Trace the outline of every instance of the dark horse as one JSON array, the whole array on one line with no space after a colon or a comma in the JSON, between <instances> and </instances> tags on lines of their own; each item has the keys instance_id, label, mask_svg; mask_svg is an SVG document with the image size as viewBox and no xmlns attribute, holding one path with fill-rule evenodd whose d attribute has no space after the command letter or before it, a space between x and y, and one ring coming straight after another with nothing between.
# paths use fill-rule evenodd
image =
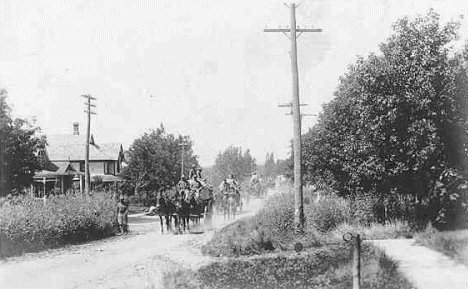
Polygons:
<instances>
[{"instance_id":1,"label":"dark horse","mask_svg":"<svg viewBox=\"0 0 468 289\"><path fill-rule=\"evenodd\" d=\"M201 218L204 218L204 220L209 222L211 221L213 204L213 194L211 188L205 186L199 189L193 191L189 195L188 200L190 207L190 215L194 223L200 223Z\"/></svg>"},{"instance_id":2,"label":"dark horse","mask_svg":"<svg viewBox=\"0 0 468 289\"><path fill-rule=\"evenodd\" d=\"M184 231L190 230L189 224L190 212L190 205L189 194L188 190L181 190L176 196L174 201L175 207L176 219L177 217L178 221L176 221L176 225L179 232L181 231L186 232Z\"/></svg>"},{"instance_id":3,"label":"dark horse","mask_svg":"<svg viewBox=\"0 0 468 289\"><path fill-rule=\"evenodd\" d=\"M176 209L174 203L170 200L168 196L161 191L157 199L156 212L158 213L160 220L161 229L161 233L164 233L164 226L163 217L165 218L166 228L166 232L168 232L171 228L171 222L172 218L175 213ZM177 224L177 218L176 220L176 226Z\"/></svg>"}]
</instances>

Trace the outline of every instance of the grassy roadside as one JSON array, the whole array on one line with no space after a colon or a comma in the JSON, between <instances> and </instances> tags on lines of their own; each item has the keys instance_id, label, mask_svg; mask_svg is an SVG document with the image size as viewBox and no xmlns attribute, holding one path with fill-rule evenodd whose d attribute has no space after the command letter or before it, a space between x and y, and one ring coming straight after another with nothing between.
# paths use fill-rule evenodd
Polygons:
<instances>
[{"instance_id":1,"label":"grassy roadside","mask_svg":"<svg viewBox=\"0 0 468 289\"><path fill-rule=\"evenodd\" d=\"M226 288L242 288L246 289L255 288L352 288L352 281L349 248L342 245L337 245L301 253L285 252L247 257L232 258L216 261L195 271L180 270L166 273L164 280L164 288L207 288L211 289ZM411 284L397 272L395 263L386 256L375 249L366 246L364 251L362 263L362 281L361 288L398 288L407 289L412 288Z\"/></svg>"},{"instance_id":2,"label":"grassy roadside","mask_svg":"<svg viewBox=\"0 0 468 289\"><path fill-rule=\"evenodd\" d=\"M292 195L287 192L269 198L262 210L254 216L239 220L217 232L211 241L202 247L202 252L215 258L214 262L195 271L179 270L164 274L164 288L348 288L352 287L351 245L341 240L344 232L358 232L365 237L377 239L403 237L410 235L410 227L400 221L386 225L368 224L364 225L353 221L352 215L358 213L350 209L350 204L334 196L322 197L319 202L310 202L305 207L307 222L306 232L302 235L295 235L293 225ZM397 272L395 263L379 251L367 244L363 244L362 267L362 288L412 288L411 284ZM300 241L305 249L298 254L294 249L294 245Z\"/></svg>"},{"instance_id":3,"label":"grassy roadside","mask_svg":"<svg viewBox=\"0 0 468 289\"><path fill-rule=\"evenodd\" d=\"M448 256L460 263L468 266L468 230L448 231L438 231L432 227L428 226L425 231L421 232L416 235L416 241L420 244L435 250Z\"/></svg>"},{"instance_id":4,"label":"grassy roadside","mask_svg":"<svg viewBox=\"0 0 468 289\"><path fill-rule=\"evenodd\" d=\"M2 257L20 255L26 252L32 252L103 238L114 235L116 231L116 200L109 193L94 193L88 196L75 194L54 196L49 197L45 203L41 200L37 200L28 196L12 198L11 203L3 205L0 209L0 252Z\"/></svg>"}]
</instances>

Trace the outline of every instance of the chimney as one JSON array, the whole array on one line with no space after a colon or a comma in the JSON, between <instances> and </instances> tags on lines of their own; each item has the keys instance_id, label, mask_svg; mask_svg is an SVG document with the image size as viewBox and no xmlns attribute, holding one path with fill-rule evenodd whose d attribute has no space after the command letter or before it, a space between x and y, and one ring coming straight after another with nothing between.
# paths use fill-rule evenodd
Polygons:
<instances>
[{"instance_id":1,"label":"chimney","mask_svg":"<svg viewBox=\"0 0 468 289\"><path fill-rule=\"evenodd\" d=\"M79 135L79 124L80 123L77 122L73 123L73 135Z\"/></svg>"}]
</instances>

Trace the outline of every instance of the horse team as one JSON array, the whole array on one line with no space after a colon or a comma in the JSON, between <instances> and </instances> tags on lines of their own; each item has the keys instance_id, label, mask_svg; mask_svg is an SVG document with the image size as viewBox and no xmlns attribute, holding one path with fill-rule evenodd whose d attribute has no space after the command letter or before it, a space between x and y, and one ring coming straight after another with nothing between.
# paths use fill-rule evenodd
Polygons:
<instances>
[{"instance_id":1,"label":"horse team","mask_svg":"<svg viewBox=\"0 0 468 289\"><path fill-rule=\"evenodd\" d=\"M242 200L239 187L230 186L223 189L216 193L213 193L213 189L208 185L204 185L198 188L188 188L180 189L173 195L169 195L164 191L160 191L157 197L156 207L151 208L149 213L156 213L160 216L161 233L164 233L164 226L167 233L171 231L173 225L176 233L181 233L190 231L190 221L192 221L192 225L198 225L203 217L205 225L210 225L215 209L217 213L223 212L225 219L235 218L237 209L242 210Z\"/></svg>"}]
</instances>

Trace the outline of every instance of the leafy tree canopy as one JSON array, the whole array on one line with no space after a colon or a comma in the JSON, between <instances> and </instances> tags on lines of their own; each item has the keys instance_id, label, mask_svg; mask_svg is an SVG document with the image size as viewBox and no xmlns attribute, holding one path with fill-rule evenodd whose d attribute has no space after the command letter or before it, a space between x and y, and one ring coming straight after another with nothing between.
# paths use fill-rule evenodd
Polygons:
<instances>
[{"instance_id":1,"label":"leafy tree canopy","mask_svg":"<svg viewBox=\"0 0 468 289\"><path fill-rule=\"evenodd\" d=\"M32 184L35 172L41 169L41 164L37 156L37 151L45 145L45 138L37 137L36 134L39 128L30 123L26 120L17 118L13 119L11 116L11 110L6 101L6 91L0 89L0 153L2 160L0 174L0 195L5 196L13 191L17 192L21 192Z\"/></svg>"},{"instance_id":2,"label":"leafy tree canopy","mask_svg":"<svg viewBox=\"0 0 468 289\"><path fill-rule=\"evenodd\" d=\"M128 151L128 165L124 170L124 174L131 179L132 187L128 193L133 193L133 189L137 191L156 191L163 188L167 188L175 186L180 179L181 175L182 148L179 144L186 143L184 150L184 174L188 176L189 169L194 165L199 166L197 156L193 154L193 142L189 136L175 135L166 132L162 123L159 128L150 131L134 141Z\"/></svg>"},{"instance_id":3,"label":"leafy tree canopy","mask_svg":"<svg viewBox=\"0 0 468 289\"><path fill-rule=\"evenodd\" d=\"M404 18L395 23L392 35L380 47L381 55L372 54L358 59L341 78L333 100L324 106L317 125L304 136L304 163L308 179L324 180L342 195L355 195L366 192L383 195L400 194L415 196L417 201L426 202L432 218L447 217L447 211L454 203L464 204L466 196L462 184L467 175L467 112L468 81L466 67L467 53L453 51L449 46L457 37L458 22L452 22L442 25L438 14L431 10L428 14L412 20Z\"/></svg>"},{"instance_id":4,"label":"leafy tree canopy","mask_svg":"<svg viewBox=\"0 0 468 289\"><path fill-rule=\"evenodd\" d=\"M265 162L263 175L266 177L274 177L276 174L276 165L273 153L267 153Z\"/></svg>"},{"instance_id":5,"label":"leafy tree canopy","mask_svg":"<svg viewBox=\"0 0 468 289\"><path fill-rule=\"evenodd\" d=\"M241 147L230 146L222 152L219 152L215 161L215 164L213 168L213 174L212 178L215 185L219 185L223 179L226 179L231 173L237 175L238 181L243 182L245 178L250 177L252 173L252 168L255 163L255 159L251 156L249 148L244 153Z\"/></svg>"}]
</instances>

